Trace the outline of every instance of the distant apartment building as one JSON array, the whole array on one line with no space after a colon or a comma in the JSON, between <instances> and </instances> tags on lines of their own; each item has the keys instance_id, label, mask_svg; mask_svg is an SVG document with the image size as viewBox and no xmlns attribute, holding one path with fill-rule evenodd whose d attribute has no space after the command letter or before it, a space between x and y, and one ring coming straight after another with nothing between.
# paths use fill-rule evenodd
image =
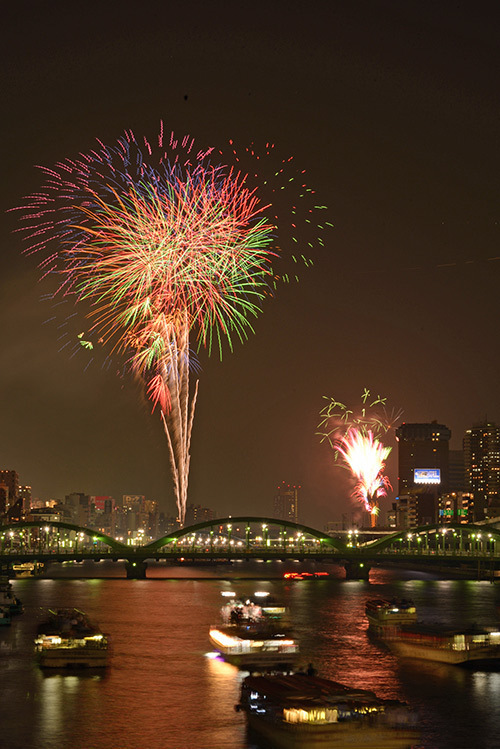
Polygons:
<instances>
[{"instance_id":1,"label":"distant apartment building","mask_svg":"<svg viewBox=\"0 0 500 749\"><path fill-rule=\"evenodd\" d=\"M297 523L299 514L299 492L300 486L293 486L283 483L277 487L277 492L274 497L274 507L273 516L278 519L285 520Z\"/></svg>"},{"instance_id":2,"label":"distant apartment building","mask_svg":"<svg viewBox=\"0 0 500 749\"><path fill-rule=\"evenodd\" d=\"M162 537L180 529L180 524L178 519L176 516L168 515L164 513L159 513L158 530L158 537Z\"/></svg>"},{"instance_id":3,"label":"distant apartment building","mask_svg":"<svg viewBox=\"0 0 500 749\"><path fill-rule=\"evenodd\" d=\"M81 492L73 492L73 493L66 495L64 503L66 510L69 512L70 522L83 527L90 527L91 523L91 509L90 496Z\"/></svg>"},{"instance_id":4,"label":"distant apartment building","mask_svg":"<svg viewBox=\"0 0 500 749\"><path fill-rule=\"evenodd\" d=\"M31 508L31 509L27 517L27 521L34 521L42 523L46 523L57 522L61 521L61 513L56 507L52 506L46 506L44 507Z\"/></svg>"},{"instance_id":5,"label":"distant apartment building","mask_svg":"<svg viewBox=\"0 0 500 749\"><path fill-rule=\"evenodd\" d=\"M117 527L123 534L132 536L140 532L150 538L156 538L159 534L159 519L160 515L157 501L146 499L145 495L123 495L122 500L122 506L119 510L117 521Z\"/></svg>"},{"instance_id":6,"label":"distant apartment building","mask_svg":"<svg viewBox=\"0 0 500 749\"><path fill-rule=\"evenodd\" d=\"M463 441L465 470L465 482L467 491L472 492L477 503L482 503L486 507L500 505L500 428L493 423L486 422L477 425L466 431Z\"/></svg>"},{"instance_id":7,"label":"distant apartment building","mask_svg":"<svg viewBox=\"0 0 500 749\"><path fill-rule=\"evenodd\" d=\"M185 519L184 526L195 525L193 524L201 523L215 519L216 515L215 511L213 509L199 505L188 504L186 508Z\"/></svg>"},{"instance_id":8,"label":"distant apartment building","mask_svg":"<svg viewBox=\"0 0 500 749\"><path fill-rule=\"evenodd\" d=\"M17 471L13 470L4 469L0 471L0 486L7 487L7 504L6 511L11 506L15 504L19 496L19 477Z\"/></svg>"},{"instance_id":9,"label":"distant apartment building","mask_svg":"<svg viewBox=\"0 0 500 749\"><path fill-rule=\"evenodd\" d=\"M420 526L434 524L437 520L437 499L435 494L426 492L421 490L399 496L393 506L393 513L392 517L395 523L395 527L403 529L415 528Z\"/></svg>"},{"instance_id":10,"label":"distant apartment building","mask_svg":"<svg viewBox=\"0 0 500 749\"><path fill-rule=\"evenodd\" d=\"M94 495L90 497L90 527L100 531L108 535L114 535L116 527L115 501L112 496L104 495Z\"/></svg>"},{"instance_id":11,"label":"distant apartment building","mask_svg":"<svg viewBox=\"0 0 500 749\"><path fill-rule=\"evenodd\" d=\"M439 499L439 521L442 523L451 523L460 524L475 523L485 519L485 506L483 502L476 502L473 494L460 491L458 492L450 492L442 495Z\"/></svg>"}]
</instances>

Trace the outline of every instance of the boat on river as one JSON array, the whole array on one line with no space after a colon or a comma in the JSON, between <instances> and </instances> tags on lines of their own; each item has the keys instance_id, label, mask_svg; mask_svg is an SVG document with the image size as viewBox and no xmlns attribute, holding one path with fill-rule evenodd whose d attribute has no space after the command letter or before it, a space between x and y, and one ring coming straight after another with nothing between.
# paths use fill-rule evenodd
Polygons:
<instances>
[{"instance_id":1,"label":"boat on river","mask_svg":"<svg viewBox=\"0 0 500 749\"><path fill-rule=\"evenodd\" d=\"M418 742L417 717L406 704L398 701L380 699L371 691L352 688L336 682L314 676L299 673L292 675L250 676L243 680L240 702L235 709L245 711L249 728L273 747L280 749L382 749L408 749Z\"/></svg>"},{"instance_id":2,"label":"boat on river","mask_svg":"<svg viewBox=\"0 0 500 749\"><path fill-rule=\"evenodd\" d=\"M418 624L401 628L390 634L386 639L387 646L396 654L403 657L421 659L477 668L483 666L494 668L500 667L500 631L473 627L466 629L452 629L431 625Z\"/></svg>"},{"instance_id":3,"label":"boat on river","mask_svg":"<svg viewBox=\"0 0 500 749\"><path fill-rule=\"evenodd\" d=\"M213 646L223 659L242 669L253 671L265 671L274 670L287 671L292 669L298 655L298 646L287 622L286 608L278 604L269 597L267 593L256 593L253 599L239 600L233 597L221 609L221 624L211 626L209 636Z\"/></svg>"},{"instance_id":4,"label":"boat on river","mask_svg":"<svg viewBox=\"0 0 500 749\"><path fill-rule=\"evenodd\" d=\"M388 628L399 627L417 622L417 615L416 608L413 601L405 599L394 599L374 598L367 601L365 607L365 613L369 624L369 628L379 633L385 632Z\"/></svg>"},{"instance_id":5,"label":"boat on river","mask_svg":"<svg viewBox=\"0 0 500 749\"><path fill-rule=\"evenodd\" d=\"M77 609L49 610L49 618L39 626L37 636L35 640L35 650L40 667L55 668L101 668L107 666L108 648L108 641L106 637L97 626L91 623L85 614Z\"/></svg>"},{"instance_id":6,"label":"boat on river","mask_svg":"<svg viewBox=\"0 0 500 749\"><path fill-rule=\"evenodd\" d=\"M9 609L5 606L0 606L0 626L9 626L11 623L11 614Z\"/></svg>"},{"instance_id":7,"label":"boat on river","mask_svg":"<svg viewBox=\"0 0 500 749\"><path fill-rule=\"evenodd\" d=\"M10 615L14 615L22 613L24 609L22 602L14 593L10 581L5 577L0 578L0 607L5 608L9 611Z\"/></svg>"}]
</instances>

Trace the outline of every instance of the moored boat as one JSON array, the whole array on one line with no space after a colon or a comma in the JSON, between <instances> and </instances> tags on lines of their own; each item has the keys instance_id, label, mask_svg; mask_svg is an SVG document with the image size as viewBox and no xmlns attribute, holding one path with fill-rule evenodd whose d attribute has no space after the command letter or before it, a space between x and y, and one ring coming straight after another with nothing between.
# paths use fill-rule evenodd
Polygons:
<instances>
[{"instance_id":1,"label":"moored boat","mask_svg":"<svg viewBox=\"0 0 500 749\"><path fill-rule=\"evenodd\" d=\"M108 641L105 635L94 625L90 622L84 613L76 609L49 610L49 619L40 625L35 643L35 650L40 667L59 668L101 668L107 666L108 646Z\"/></svg>"},{"instance_id":2,"label":"moored boat","mask_svg":"<svg viewBox=\"0 0 500 749\"><path fill-rule=\"evenodd\" d=\"M0 579L0 607L7 608L11 615L21 614L24 610L22 602L13 592L12 585L7 577Z\"/></svg>"},{"instance_id":3,"label":"moored boat","mask_svg":"<svg viewBox=\"0 0 500 749\"><path fill-rule=\"evenodd\" d=\"M42 563L34 562L25 562L23 563L16 563L12 564L12 569L16 576L17 577L28 577L36 575L44 566Z\"/></svg>"},{"instance_id":4,"label":"moored boat","mask_svg":"<svg viewBox=\"0 0 500 749\"><path fill-rule=\"evenodd\" d=\"M373 692L352 688L329 680L297 673L293 675L250 676L243 680L240 703L235 707L245 711L249 728L272 745L281 749L329 749L349 747L353 749L408 749L415 744L419 737L416 715L402 702L378 699Z\"/></svg>"},{"instance_id":5,"label":"moored boat","mask_svg":"<svg viewBox=\"0 0 500 749\"><path fill-rule=\"evenodd\" d=\"M0 626L7 626L11 624L11 614L7 606L0 606Z\"/></svg>"},{"instance_id":6,"label":"moored boat","mask_svg":"<svg viewBox=\"0 0 500 749\"><path fill-rule=\"evenodd\" d=\"M251 671L279 670L286 671L292 669L298 654L298 647L293 634L286 623L286 609L271 600L264 594L256 593L255 600L249 599L242 601L233 598L221 608L222 624L210 626L210 640L215 649L224 660L243 669Z\"/></svg>"},{"instance_id":7,"label":"moored boat","mask_svg":"<svg viewBox=\"0 0 500 749\"><path fill-rule=\"evenodd\" d=\"M386 638L386 642L390 649L398 655L403 657L420 659L473 667L500 667L500 631L494 630L473 628L467 629L451 629L430 625L418 624L399 629Z\"/></svg>"},{"instance_id":8,"label":"moored boat","mask_svg":"<svg viewBox=\"0 0 500 749\"><path fill-rule=\"evenodd\" d=\"M417 614L415 605L411 600L403 599L394 599L374 598L367 601L365 607L365 612L370 628L379 632L394 627L400 627L417 621Z\"/></svg>"}]
</instances>

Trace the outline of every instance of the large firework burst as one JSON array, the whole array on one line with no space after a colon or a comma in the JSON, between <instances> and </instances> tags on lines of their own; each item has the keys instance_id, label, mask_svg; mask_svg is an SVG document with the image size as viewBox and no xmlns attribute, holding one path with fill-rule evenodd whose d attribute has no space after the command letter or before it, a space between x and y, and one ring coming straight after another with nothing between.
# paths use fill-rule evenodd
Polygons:
<instances>
[{"instance_id":1,"label":"large firework burst","mask_svg":"<svg viewBox=\"0 0 500 749\"><path fill-rule=\"evenodd\" d=\"M385 496L391 486L388 477L384 475L385 462L392 448L383 445L380 437L391 429L400 417L402 412L387 408L387 399L379 395L373 396L368 388L364 388L360 406L351 408L332 397L326 398L327 404L320 413L321 419L319 426L322 441L327 440L334 452L336 461L340 456L342 466L350 471L356 483L352 495L353 499L362 503L367 511L371 513L371 521L374 526L379 510L378 498Z\"/></svg>"},{"instance_id":2,"label":"large firework burst","mask_svg":"<svg viewBox=\"0 0 500 749\"><path fill-rule=\"evenodd\" d=\"M191 437L198 383L190 390L190 340L193 336L197 345L222 353L224 339L232 350L234 337L243 341L252 330L251 319L260 313L262 301L277 282L273 262L280 252L276 240L276 221L266 218L270 206L259 199L257 187L249 188L246 175L233 168L211 163L213 149L194 151L194 140L187 136L178 142L173 133L165 140L162 127L156 143L138 141L130 130L111 147L101 143L92 151L58 163L53 169L42 168L47 178L40 192L30 196L22 207L29 252L44 252L40 265L45 275L56 274L59 280L56 296L85 303L90 323L88 335L79 334L79 343L91 350L93 335L110 350L124 353L129 367L145 381L149 399L159 408L166 433L180 522L185 520Z\"/></svg>"},{"instance_id":3,"label":"large firework burst","mask_svg":"<svg viewBox=\"0 0 500 749\"><path fill-rule=\"evenodd\" d=\"M370 430L363 432L359 429L351 428L342 437L338 438L335 444L335 448L342 460L343 466L350 471L356 482L352 495L354 499L362 502L367 512L371 513L372 525L375 525L376 516L379 511L378 499L387 494L387 488L391 488L388 477L384 475L385 462L391 451L390 447L384 446L373 434Z\"/></svg>"}]
</instances>

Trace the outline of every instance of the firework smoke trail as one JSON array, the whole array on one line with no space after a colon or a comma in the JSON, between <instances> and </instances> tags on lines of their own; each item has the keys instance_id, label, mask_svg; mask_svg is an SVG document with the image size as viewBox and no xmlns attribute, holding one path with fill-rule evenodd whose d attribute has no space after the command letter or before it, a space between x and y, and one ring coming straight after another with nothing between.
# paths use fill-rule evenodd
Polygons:
<instances>
[{"instance_id":1,"label":"firework smoke trail","mask_svg":"<svg viewBox=\"0 0 500 749\"><path fill-rule=\"evenodd\" d=\"M53 169L42 168L47 179L41 190L28 198L22 208L29 253L43 252L42 275L56 276L59 285L53 296L86 304L92 325L87 333L78 335L78 345L90 350L92 333L112 352L125 353L129 367L145 381L148 398L159 408L166 434L180 521L184 521L190 458L189 452L198 384L190 394L190 333L194 331L197 345L222 352L224 339L232 350L234 336L242 342L252 330L250 318L258 315L263 298L271 294L277 278L289 280L271 266L281 251L277 221L264 217L270 205L259 199L259 180L250 188L246 173L210 162L213 149L195 151L193 139L187 136L181 140L163 134L163 124L156 143L138 141L130 130L111 147L98 142L96 149L56 164ZM311 208L304 222L312 225ZM279 188L275 185L270 192L273 200ZM283 167L274 176L282 177Z\"/></svg>"},{"instance_id":2,"label":"firework smoke trail","mask_svg":"<svg viewBox=\"0 0 500 749\"><path fill-rule=\"evenodd\" d=\"M387 488L391 488L388 477L383 474L386 460L391 451L391 447L385 447L373 434L369 429L366 433L356 428L350 428L345 435L336 440L335 449L342 459L344 465L351 473L357 482L352 495L354 499L363 502L365 509L372 514L372 525L375 525L375 519L378 512L378 499L387 494Z\"/></svg>"}]
</instances>

